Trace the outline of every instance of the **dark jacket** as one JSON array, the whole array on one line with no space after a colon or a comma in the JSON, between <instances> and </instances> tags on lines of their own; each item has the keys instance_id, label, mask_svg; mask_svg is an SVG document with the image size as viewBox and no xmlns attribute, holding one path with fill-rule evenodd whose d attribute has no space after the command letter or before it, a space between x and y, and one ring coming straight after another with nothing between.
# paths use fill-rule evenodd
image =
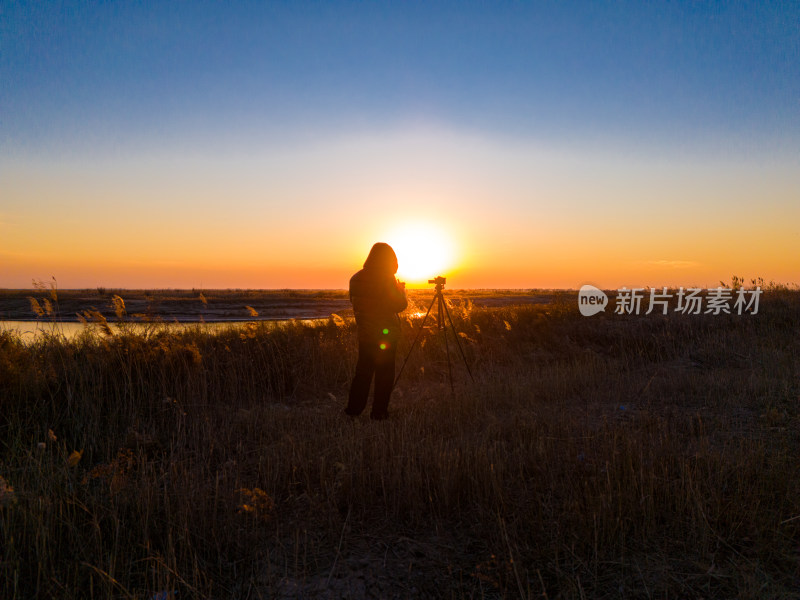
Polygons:
<instances>
[{"instance_id":1,"label":"dark jacket","mask_svg":"<svg viewBox=\"0 0 800 600\"><path fill-rule=\"evenodd\" d=\"M350 299L354 310L358 331L358 341L372 343L385 339L390 342L396 342L399 335L399 324L396 315L407 307L407 299L404 289L400 287L392 273L382 269L371 268L367 266L351 277L349 285Z\"/></svg>"}]
</instances>

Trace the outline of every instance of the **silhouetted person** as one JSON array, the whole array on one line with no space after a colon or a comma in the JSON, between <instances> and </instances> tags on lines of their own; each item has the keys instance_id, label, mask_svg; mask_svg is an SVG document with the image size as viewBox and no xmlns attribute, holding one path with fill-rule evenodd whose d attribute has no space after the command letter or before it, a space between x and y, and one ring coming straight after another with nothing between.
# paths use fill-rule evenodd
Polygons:
<instances>
[{"instance_id":1,"label":"silhouetted person","mask_svg":"<svg viewBox=\"0 0 800 600\"><path fill-rule=\"evenodd\" d=\"M394 276L399 267L394 250L386 243L375 243L372 248L361 270L350 278L349 291L357 323L359 351L355 374L351 387L345 413L352 416L359 415L365 408L373 375L375 379L374 396L371 413L371 419L384 419L388 417L388 405L394 382L396 349L399 333L399 320L396 314L407 307L405 284L396 280Z\"/></svg>"}]
</instances>

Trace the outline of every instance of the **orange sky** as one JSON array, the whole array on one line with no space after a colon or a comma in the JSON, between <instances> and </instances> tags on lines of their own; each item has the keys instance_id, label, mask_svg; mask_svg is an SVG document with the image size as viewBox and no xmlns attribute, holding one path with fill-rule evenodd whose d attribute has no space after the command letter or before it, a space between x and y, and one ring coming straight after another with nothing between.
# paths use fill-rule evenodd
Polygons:
<instances>
[{"instance_id":1,"label":"orange sky","mask_svg":"<svg viewBox=\"0 0 800 600\"><path fill-rule=\"evenodd\" d=\"M401 278L419 255L430 257L430 273L414 272L418 284L442 271L456 288L578 287L587 282L610 288L640 285L714 285L734 274L792 283L800 280L798 177L790 165L758 165L740 159L724 161L667 155L639 156L631 151L555 148L440 130L419 130L368 136L341 137L291 149L259 148L240 156L173 155L113 158L83 157L46 164L28 163L4 168L0 286L27 287L32 279L56 277L61 287L344 288L375 240L398 244Z\"/></svg>"}]
</instances>

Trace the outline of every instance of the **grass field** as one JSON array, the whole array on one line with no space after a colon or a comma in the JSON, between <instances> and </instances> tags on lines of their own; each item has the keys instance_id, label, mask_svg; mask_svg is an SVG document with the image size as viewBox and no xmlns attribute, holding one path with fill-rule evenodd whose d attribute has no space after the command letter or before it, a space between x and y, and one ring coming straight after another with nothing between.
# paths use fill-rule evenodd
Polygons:
<instances>
[{"instance_id":1,"label":"grass field","mask_svg":"<svg viewBox=\"0 0 800 600\"><path fill-rule=\"evenodd\" d=\"M66 341L55 332L27 345L11 333L0 334L0 593L1 598L618 598L797 598L800 584L800 292L774 289L763 296L758 315L579 316L574 296L557 296L552 304L483 308L462 304L452 314L476 381L470 381L458 355L453 356L455 391L451 395L441 334L431 327L411 357L392 400L389 421L349 420L342 413L357 352L353 322L336 317L315 325L254 323L211 333L201 326L180 330L87 327L86 334ZM420 320L406 319L399 361L404 357Z\"/></svg>"}]
</instances>

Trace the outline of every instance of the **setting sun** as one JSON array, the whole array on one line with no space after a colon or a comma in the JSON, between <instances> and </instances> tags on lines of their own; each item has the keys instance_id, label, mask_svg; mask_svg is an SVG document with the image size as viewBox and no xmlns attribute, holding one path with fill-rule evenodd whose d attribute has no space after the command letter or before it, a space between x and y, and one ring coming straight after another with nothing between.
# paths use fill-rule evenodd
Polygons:
<instances>
[{"instance_id":1,"label":"setting sun","mask_svg":"<svg viewBox=\"0 0 800 600\"><path fill-rule=\"evenodd\" d=\"M398 278L412 284L426 283L428 279L444 273L453 267L454 257L453 244L450 238L441 228L429 223L408 223L392 231L386 236L386 240L394 249L398 258Z\"/></svg>"}]
</instances>

